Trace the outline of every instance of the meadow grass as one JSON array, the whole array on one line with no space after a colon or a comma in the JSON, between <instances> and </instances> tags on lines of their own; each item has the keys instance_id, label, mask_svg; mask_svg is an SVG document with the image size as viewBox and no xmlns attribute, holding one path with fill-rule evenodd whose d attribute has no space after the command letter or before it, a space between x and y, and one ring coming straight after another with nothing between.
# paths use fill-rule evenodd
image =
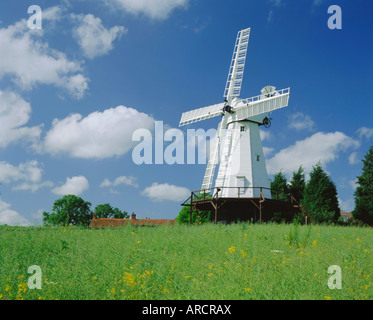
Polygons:
<instances>
[{"instance_id":1,"label":"meadow grass","mask_svg":"<svg viewBox=\"0 0 373 320\"><path fill-rule=\"evenodd\" d=\"M345 227L315 225L303 226L280 224L251 224L242 223L230 225L212 225L188 226L184 225L149 227L125 227L114 229L89 229L74 227L61 228L39 227L0 227L0 299L58 299L62 300L151 299L213 300L270 299L320 300L327 299L347 300L354 299L364 300L372 299L372 260L373 241L371 228ZM336 264L342 268L342 289L328 289L328 267ZM27 271L31 265L39 265L42 271L42 288L31 290L27 285L30 275Z\"/></svg>"}]
</instances>

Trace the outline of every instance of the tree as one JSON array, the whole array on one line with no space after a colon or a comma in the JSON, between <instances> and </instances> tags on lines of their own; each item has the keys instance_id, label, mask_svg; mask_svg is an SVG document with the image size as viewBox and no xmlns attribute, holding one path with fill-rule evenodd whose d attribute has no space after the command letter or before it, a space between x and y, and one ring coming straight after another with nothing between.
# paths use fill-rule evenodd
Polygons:
<instances>
[{"instance_id":1,"label":"tree","mask_svg":"<svg viewBox=\"0 0 373 320\"><path fill-rule=\"evenodd\" d=\"M279 200L283 200L286 201L288 200L289 188L288 188L286 176L281 172L281 171L274 175L274 180L271 182L272 198Z\"/></svg>"},{"instance_id":2,"label":"tree","mask_svg":"<svg viewBox=\"0 0 373 320\"><path fill-rule=\"evenodd\" d=\"M303 204L307 213L310 214L314 222L336 222L340 216L340 211L336 186L329 176L324 171L319 161L310 174L310 179L306 185L304 195Z\"/></svg>"},{"instance_id":3,"label":"tree","mask_svg":"<svg viewBox=\"0 0 373 320\"><path fill-rule=\"evenodd\" d=\"M105 218L124 219L129 218L128 212L124 211L122 212L121 210L117 208L113 208L110 204L106 203L108 204L100 204L95 207L94 212L97 216L97 218Z\"/></svg>"},{"instance_id":4,"label":"tree","mask_svg":"<svg viewBox=\"0 0 373 320\"><path fill-rule=\"evenodd\" d=\"M206 223L210 221L210 216L211 212L209 210L199 211L193 210L192 215L191 223L193 224L200 223ZM190 222L190 206L184 206L180 211L178 216L176 218L176 222L179 224L189 224ZM203 197L203 194L200 194L195 196L198 198L199 197ZM205 198L211 198L211 196L206 194L205 193Z\"/></svg>"},{"instance_id":5,"label":"tree","mask_svg":"<svg viewBox=\"0 0 373 320\"><path fill-rule=\"evenodd\" d=\"M363 164L362 173L357 179L358 186L354 194L355 198L355 208L353 212L353 217L366 223L373 226L373 147L370 147L368 151L363 160Z\"/></svg>"},{"instance_id":6,"label":"tree","mask_svg":"<svg viewBox=\"0 0 373 320\"><path fill-rule=\"evenodd\" d=\"M304 170L302 166L300 166L297 172L294 172L290 182L289 190L297 202L301 203L302 199L303 200L306 184Z\"/></svg>"},{"instance_id":7,"label":"tree","mask_svg":"<svg viewBox=\"0 0 373 320\"><path fill-rule=\"evenodd\" d=\"M65 226L70 225L75 225L88 226L91 220L91 213L90 209L91 203L85 201L81 198L74 195L65 195L64 197L55 201L52 209L52 213L46 212L43 213L43 220L44 224L48 225Z\"/></svg>"},{"instance_id":8,"label":"tree","mask_svg":"<svg viewBox=\"0 0 373 320\"><path fill-rule=\"evenodd\" d=\"M286 177L281 171L274 175L274 179L271 183L271 188L272 198L277 200L288 201L289 201L289 188ZM284 209L281 211L277 211L273 213L273 221L278 222L289 222L293 220L294 216L294 212Z\"/></svg>"}]
</instances>

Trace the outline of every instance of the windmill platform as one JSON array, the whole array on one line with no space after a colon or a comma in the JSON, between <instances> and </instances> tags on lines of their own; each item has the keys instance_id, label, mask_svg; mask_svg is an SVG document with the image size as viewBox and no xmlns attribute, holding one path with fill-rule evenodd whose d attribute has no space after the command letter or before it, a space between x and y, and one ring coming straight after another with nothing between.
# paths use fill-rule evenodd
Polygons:
<instances>
[{"instance_id":1,"label":"windmill platform","mask_svg":"<svg viewBox=\"0 0 373 320\"><path fill-rule=\"evenodd\" d=\"M190 206L190 215L194 211L211 211L210 221L217 223L225 223L244 222L248 221L256 223L260 223L269 221L274 217L274 213L279 212L284 212L295 213L301 211L301 206L291 194L287 195L287 199L280 199L279 195L277 191L259 187L260 193L260 197L246 197L244 191L239 188L229 187L232 189L236 189L237 197L220 197L219 195L224 188L214 188L206 190L193 191L190 196L181 206ZM273 194L273 198L264 198L265 191L269 191Z\"/></svg>"}]
</instances>

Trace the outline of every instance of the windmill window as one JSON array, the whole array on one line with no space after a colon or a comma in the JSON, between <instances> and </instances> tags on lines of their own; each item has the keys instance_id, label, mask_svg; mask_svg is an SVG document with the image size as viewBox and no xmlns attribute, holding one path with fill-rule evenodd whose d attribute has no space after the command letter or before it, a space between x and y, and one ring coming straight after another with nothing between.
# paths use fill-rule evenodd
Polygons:
<instances>
[{"instance_id":1,"label":"windmill window","mask_svg":"<svg viewBox=\"0 0 373 320\"><path fill-rule=\"evenodd\" d=\"M257 159L257 161L260 161L260 155L256 155Z\"/></svg>"},{"instance_id":2,"label":"windmill window","mask_svg":"<svg viewBox=\"0 0 373 320\"><path fill-rule=\"evenodd\" d=\"M241 132L244 132L245 130L245 126L241 126L240 129Z\"/></svg>"}]
</instances>

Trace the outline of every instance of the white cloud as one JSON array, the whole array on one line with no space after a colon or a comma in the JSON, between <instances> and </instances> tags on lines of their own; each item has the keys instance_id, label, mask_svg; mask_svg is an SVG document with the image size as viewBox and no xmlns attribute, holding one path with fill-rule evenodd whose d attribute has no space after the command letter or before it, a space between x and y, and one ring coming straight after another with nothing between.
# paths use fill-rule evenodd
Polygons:
<instances>
[{"instance_id":1,"label":"white cloud","mask_svg":"<svg viewBox=\"0 0 373 320\"><path fill-rule=\"evenodd\" d=\"M0 147L5 147L17 141L25 141L30 142L34 145L37 143L40 137L42 126L28 127L23 126L29 121L31 113L31 107L29 103L24 100L16 93L8 91L0 91Z\"/></svg>"},{"instance_id":2,"label":"white cloud","mask_svg":"<svg viewBox=\"0 0 373 320\"><path fill-rule=\"evenodd\" d=\"M315 164L320 161L324 166L338 158L340 152L345 151L350 148L356 148L360 146L359 142L351 138L340 132L326 133L319 132L301 141L297 141L295 144L284 149L267 161L267 168L269 173L272 174L279 172L281 169L284 174L290 174L298 169L301 164L306 172L310 172Z\"/></svg>"},{"instance_id":3,"label":"white cloud","mask_svg":"<svg viewBox=\"0 0 373 320\"><path fill-rule=\"evenodd\" d=\"M29 183L25 182L12 188L12 190L17 191L28 191L35 192L41 188L46 187L53 187L53 182L49 181L43 181L45 182L37 183Z\"/></svg>"},{"instance_id":4,"label":"white cloud","mask_svg":"<svg viewBox=\"0 0 373 320\"><path fill-rule=\"evenodd\" d=\"M5 224L13 226L29 226L30 222L25 218L15 211L10 209L11 205L1 200L0 201L0 225L4 225Z\"/></svg>"},{"instance_id":5,"label":"white cloud","mask_svg":"<svg viewBox=\"0 0 373 320\"><path fill-rule=\"evenodd\" d=\"M269 157L274 151L274 148L264 147L263 148L263 153L265 158Z\"/></svg>"},{"instance_id":6,"label":"white cloud","mask_svg":"<svg viewBox=\"0 0 373 320\"><path fill-rule=\"evenodd\" d=\"M60 21L62 18L62 12L66 10L65 9L59 6L54 6L43 10L42 13L42 18L44 22L46 20L51 21Z\"/></svg>"},{"instance_id":7,"label":"white cloud","mask_svg":"<svg viewBox=\"0 0 373 320\"><path fill-rule=\"evenodd\" d=\"M59 187L52 189L52 192L57 195L75 195L77 196L81 194L85 191L89 189L89 183L87 179L83 176L77 176L69 178L66 179L66 183Z\"/></svg>"},{"instance_id":8,"label":"white cloud","mask_svg":"<svg viewBox=\"0 0 373 320\"><path fill-rule=\"evenodd\" d=\"M19 164L18 166L14 166L8 162L2 161L0 164L0 183L7 183L14 182L22 180L31 183L40 183L42 176L42 169L40 168L40 164L36 161L31 161Z\"/></svg>"},{"instance_id":9,"label":"white cloud","mask_svg":"<svg viewBox=\"0 0 373 320\"><path fill-rule=\"evenodd\" d=\"M292 114L289 118L289 123L288 127L291 129L294 129L298 131L305 130L309 131L313 131L315 128L315 124L311 117L302 113L303 112L298 112L294 114Z\"/></svg>"},{"instance_id":10,"label":"white cloud","mask_svg":"<svg viewBox=\"0 0 373 320\"><path fill-rule=\"evenodd\" d=\"M350 180L349 183L352 189L355 190L356 190L356 189L359 185L357 181L358 180Z\"/></svg>"},{"instance_id":11,"label":"white cloud","mask_svg":"<svg viewBox=\"0 0 373 320\"><path fill-rule=\"evenodd\" d=\"M354 153L351 153L348 159L349 163L349 164L354 165L354 164L358 164L360 161L357 156L358 156L357 152L352 152Z\"/></svg>"},{"instance_id":12,"label":"white cloud","mask_svg":"<svg viewBox=\"0 0 373 320\"><path fill-rule=\"evenodd\" d=\"M27 191L35 192L41 188L46 187L52 187L54 182L48 181L41 182L42 178L43 170L40 163L36 160L22 163L16 166L4 161L0 162L0 183L13 183L18 182L19 184L11 188L16 191Z\"/></svg>"},{"instance_id":13,"label":"white cloud","mask_svg":"<svg viewBox=\"0 0 373 320\"><path fill-rule=\"evenodd\" d=\"M87 88L87 84L88 80L81 74L82 68L80 63L68 60L65 54L49 47L48 43L40 41L40 37L44 34L42 30L35 30L41 32L34 32L28 29L26 20L21 20L13 25L0 29L0 80L5 76L9 76L22 90L30 90L38 84L43 84L52 85L66 90L73 96L77 98L81 98ZM47 11L47 18L56 19L55 14L51 11ZM71 82L81 87L79 88L72 88ZM79 82L76 80L79 75Z\"/></svg>"},{"instance_id":14,"label":"white cloud","mask_svg":"<svg viewBox=\"0 0 373 320\"><path fill-rule=\"evenodd\" d=\"M361 139L365 137L365 138L369 140L369 139L373 137L373 128L361 127L363 128L359 128L357 131L358 134Z\"/></svg>"},{"instance_id":15,"label":"white cloud","mask_svg":"<svg viewBox=\"0 0 373 320\"><path fill-rule=\"evenodd\" d=\"M53 120L52 127L47 133L43 145L43 150L52 154L67 153L72 157L88 159L92 158L101 159L122 155L128 152L135 144L132 140L132 133L138 128L150 129L154 127L154 119L147 114L141 113L134 109L121 106L100 112L93 112L84 118L79 114L71 114L67 118L60 120L57 119Z\"/></svg>"},{"instance_id":16,"label":"white cloud","mask_svg":"<svg viewBox=\"0 0 373 320\"><path fill-rule=\"evenodd\" d=\"M88 82L89 80L85 78L82 74L76 74L66 79L65 86L68 91L70 94L78 99L81 99L84 95L86 91L88 88Z\"/></svg>"},{"instance_id":17,"label":"white cloud","mask_svg":"<svg viewBox=\"0 0 373 320\"><path fill-rule=\"evenodd\" d=\"M262 138L262 141L266 140L270 140L271 139L271 135L270 131L266 130L259 129L261 140Z\"/></svg>"},{"instance_id":18,"label":"white cloud","mask_svg":"<svg viewBox=\"0 0 373 320\"><path fill-rule=\"evenodd\" d=\"M119 176L121 177L117 177L112 183L109 179L105 178L103 182L101 183L100 187L114 187L119 185L123 185L132 186L137 188L138 186L138 184L136 182L136 178L131 176L127 177L128 176Z\"/></svg>"},{"instance_id":19,"label":"white cloud","mask_svg":"<svg viewBox=\"0 0 373 320\"><path fill-rule=\"evenodd\" d=\"M341 207L341 212L352 212L354 210L355 206L355 204L354 199L349 199L345 201L341 200L343 199L338 198L340 209Z\"/></svg>"},{"instance_id":20,"label":"white cloud","mask_svg":"<svg viewBox=\"0 0 373 320\"><path fill-rule=\"evenodd\" d=\"M148 197L152 200L157 202L166 200L169 201L179 202L185 200L189 197L191 192L187 188L171 185L166 183L164 184L153 183L152 186L146 188L142 193L143 195Z\"/></svg>"},{"instance_id":21,"label":"white cloud","mask_svg":"<svg viewBox=\"0 0 373 320\"><path fill-rule=\"evenodd\" d=\"M178 8L186 8L190 0L104 0L107 4L112 5L113 3L117 7L126 11L132 14L142 14L153 19L166 19L172 11Z\"/></svg>"},{"instance_id":22,"label":"white cloud","mask_svg":"<svg viewBox=\"0 0 373 320\"><path fill-rule=\"evenodd\" d=\"M79 15L71 14L72 18L77 22L78 26L73 31L73 35L76 40L83 51L84 54L87 58L92 59L98 56L101 56L106 54L113 49L113 42L128 31L122 26L115 26L110 29L106 29L103 25L101 19L96 17L91 14L83 15Z\"/></svg>"}]
</instances>

